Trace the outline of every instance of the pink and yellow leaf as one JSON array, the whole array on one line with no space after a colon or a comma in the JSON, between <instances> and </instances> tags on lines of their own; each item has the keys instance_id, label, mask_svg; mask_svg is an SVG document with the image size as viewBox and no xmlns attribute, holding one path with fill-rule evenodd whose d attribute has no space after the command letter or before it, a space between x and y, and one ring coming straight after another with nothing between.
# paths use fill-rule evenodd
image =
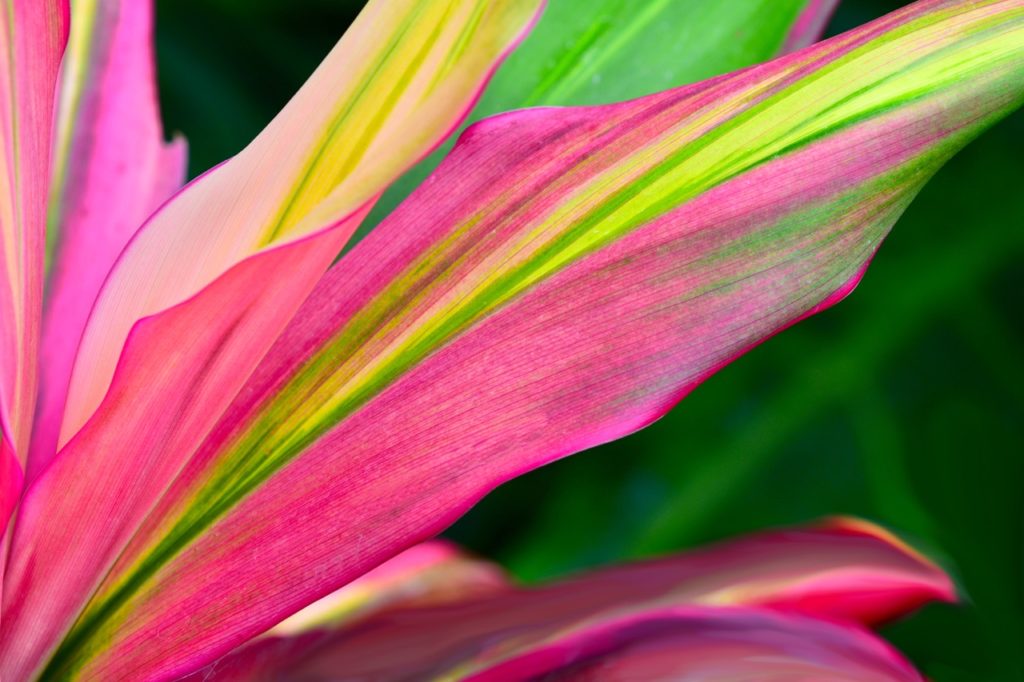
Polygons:
<instances>
[{"instance_id":1,"label":"pink and yellow leaf","mask_svg":"<svg viewBox=\"0 0 1024 682\"><path fill-rule=\"evenodd\" d=\"M780 60L701 84L610 107L531 110L493 118L469 130L437 174L325 277L220 421L180 455L184 467L172 483L162 477L146 495L169 488L155 506L123 523L124 535L97 543L111 551L130 540L48 663L47 673L97 676L176 674L215 657L449 524L491 488L519 473L639 428L661 415L710 374L757 343L848 293L902 209L947 157L1024 98L1024 4L1019 0L968 2L925 0L864 27ZM25 594L42 589L26 579L36 551L52 566L66 518L45 518L38 503L14 565ZM102 559L84 575L100 576Z\"/></svg>"},{"instance_id":2,"label":"pink and yellow leaf","mask_svg":"<svg viewBox=\"0 0 1024 682\"><path fill-rule=\"evenodd\" d=\"M45 662L138 525L216 420L386 185L443 139L468 112L490 74L533 22L542 0L427 2L371 2L345 37L287 107L247 149L195 181L167 203L135 234L103 285L79 346L63 421L59 453L26 493L13 543L19 545L6 580L12 595L5 604L0 673L21 678Z\"/></svg>"},{"instance_id":3,"label":"pink and yellow leaf","mask_svg":"<svg viewBox=\"0 0 1024 682\"><path fill-rule=\"evenodd\" d=\"M470 557L448 542L434 540L412 547L328 596L312 604L275 626L268 635L292 635L319 628L346 626L386 609L429 606L478 598L485 595L504 591L509 588L509 579L500 568L488 562Z\"/></svg>"}]
</instances>

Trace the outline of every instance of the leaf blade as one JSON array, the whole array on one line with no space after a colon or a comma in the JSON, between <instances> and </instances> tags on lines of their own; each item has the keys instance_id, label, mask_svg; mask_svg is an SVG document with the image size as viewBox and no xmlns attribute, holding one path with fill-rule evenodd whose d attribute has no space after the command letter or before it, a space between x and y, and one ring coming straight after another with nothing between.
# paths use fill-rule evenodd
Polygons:
<instances>
[{"instance_id":1,"label":"leaf blade","mask_svg":"<svg viewBox=\"0 0 1024 682\"><path fill-rule=\"evenodd\" d=\"M479 682L544 675L553 680L599 679L603 680L668 679L720 680L770 678L854 680L868 682L920 682L924 680L904 657L879 638L857 628L754 609L718 610L686 609L666 609L566 634L546 646L465 678Z\"/></svg>"},{"instance_id":2,"label":"leaf blade","mask_svg":"<svg viewBox=\"0 0 1024 682\"><path fill-rule=\"evenodd\" d=\"M42 302L46 220L46 198L49 182L49 153L52 130L52 113L58 70L68 33L68 6L66 1L6 0L0 19L0 105L3 109L2 119L0 178L0 259L3 268L0 288L0 426L12 452L22 467L27 459L30 431L38 384L36 357L39 341Z\"/></svg>"},{"instance_id":3,"label":"leaf blade","mask_svg":"<svg viewBox=\"0 0 1024 682\"><path fill-rule=\"evenodd\" d=\"M604 104L637 97L710 78L768 60L796 45L798 34L807 45L818 37L813 31L828 14L829 8L817 0L742 0L725 4L687 0L647 3L638 13L636 4L617 0L553 0L536 28L498 73L467 122L471 123L503 112L524 107ZM448 144L409 171L386 192L367 220L367 226L379 223L435 169L449 148ZM571 78L562 78L568 70L576 74Z\"/></svg>"},{"instance_id":4,"label":"leaf blade","mask_svg":"<svg viewBox=\"0 0 1024 682\"><path fill-rule=\"evenodd\" d=\"M33 433L30 480L47 465L55 453L67 386L78 343L94 301L116 257L147 217L185 183L186 150L183 138L165 144L158 109L152 39L152 2L97 1L76 3L72 9L72 30L61 79L55 159L48 220L48 268L41 349L42 384Z\"/></svg>"},{"instance_id":5,"label":"leaf blade","mask_svg":"<svg viewBox=\"0 0 1024 682\"><path fill-rule=\"evenodd\" d=\"M470 131L440 173L328 276L239 400L180 476L114 569L65 652L65 664L108 673L151 664L163 654L152 645L145 662L98 652L96 641L134 652L131 644L166 637L164 647L192 647L196 632L173 619L176 613L200 614L231 632L256 632L413 543L441 530L495 485L535 466L640 428L662 414L694 386L749 347L848 293L896 217L944 159L1021 100L1021 2L956 3L928 1L782 60L705 84L607 108L527 111L500 117ZM260 598L267 609L258 612L238 606ZM272 565L253 565L252 556L274 556Z\"/></svg>"},{"instance_id":6,"label":"leaf blade","mask_svg":"<svg viewBox=\"0 0 1024 682\"><path fill-rule=\"evenodd\" d=\"M652 614L679 609L706 609L708 614L755 608L836 622L877 623L881 603L888 618L902 616L932 599L951 600L951 584L942 571L886 532L869 524L843 519L816 527L761 533L683 554L607 568L548 585L474 596L437 608L404 608L382 612L361 623L307 632L298 636L257 640L195 675L202 680L268 678L286 672L315 679L339 670L368 679L440 679L493 677L555 650L586 649L597 633L618 623L646 619Z\"/></svg>"},{"instance_id":7,"label":"leaf blade","mask_svg":"<svg viewBox=\"0 0 1024 682\"><path fill-rule=\"evenodd\" d=\"M196 180L166 204L132 239L105 284L85 330L69 392L61 451L26 493L15 536L2 643L2 674L20 678L43 665L139 523L290 318L386 184L441 140L465 115L495 67L531 26L542 0L483 0L372 2L292 103L243 153ZM356 135L346 136L335 126L340 120L362 124ZM396 53L378 42L384 35L405 40ZM274 296L266 296L266 281L275 281ZM385 145L398 141L385 156Z\"/></svg>"},{"instance_id":8,"label":"leaf blade","mask_svg":"<svg viewBox=\"0 0 1024 682\"><path fill-rule=\"evenodd\" d=\"M703 84L607 108L541 109L500 116L468 132L440 172L327 276L230 412L176 481L112 573L81 629L81 637L120 641L117 649L168 631L171 612L207 613L222 627L239 628L256 614L213 596L229 589L264 598L266 625L449 524L495 485L547 462L636 430L660 416L709 375L765 338L849 294L887 230L933 171L984 127L1021 103L1024 5L1017 0L981 3L925 1L790 57ZM99 656L89 669L109 671L125 662ZM252 566L240 557L279 556L272 566ZM312 563L324 571L314 577L302 573Z\"/></svg>"}]
</instances>

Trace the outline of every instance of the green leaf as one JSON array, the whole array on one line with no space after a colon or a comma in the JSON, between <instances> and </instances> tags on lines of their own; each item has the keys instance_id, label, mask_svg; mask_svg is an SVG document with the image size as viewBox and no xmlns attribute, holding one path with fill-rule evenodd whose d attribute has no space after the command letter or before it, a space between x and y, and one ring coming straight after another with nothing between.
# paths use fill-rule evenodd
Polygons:
<instances>
[{"instance_id":1,"label":"green leaf","mask_svg":"<svg viewBox=\"0 0 1024 682\"><path fill-rule=\"evenodd\" d=\"M520 48L504 63L466 123L468 124L497 113L525 107L602 104L629 99L723 74L770 59L778 53L808 0L731 0L724 2L694 0L550 0L541 21ZM386 192L364 223L356 238L363 236L393 210L432 171L452 147L450 142L416 166Z\"/></svg>"}]
</instances>

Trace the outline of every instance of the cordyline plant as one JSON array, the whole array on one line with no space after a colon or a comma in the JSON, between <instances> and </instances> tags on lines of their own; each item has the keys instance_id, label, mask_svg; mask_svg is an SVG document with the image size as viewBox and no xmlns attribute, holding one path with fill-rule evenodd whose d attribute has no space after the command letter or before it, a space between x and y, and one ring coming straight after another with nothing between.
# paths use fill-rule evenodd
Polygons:
<instances>
[{"instance_id":1,"label":"cordyline plant","mask_svg":"<svg viewBox=\"0 0 1024 682\"><path fill-rule=\"evenodd\" d=\"M3 679L218 679L447 679L921 679L899 655L861 628L954 593L943 572L881 530L852 521L755 537L700 553L614 569L535 590L511 587L498 570L427 541L500 482L560 457L632 432L660 416L700 382L753 345L848 294L899 214L944 160L1024 99L1024 0L926 0L804 50L834 2L806 2L777 60L727 75L615 105L518 110L472 125L437 171L364 241L331 265L384 189L461 123L496 66L538 18L543 0L373 0L295 98L245 150L183 188L184 144L164 144L153 95L150 3L137 0L4 0L0 99L2 265L0 367L3 436L0 511L5 525L0 670Z\"/></svg>"}]
</instances>

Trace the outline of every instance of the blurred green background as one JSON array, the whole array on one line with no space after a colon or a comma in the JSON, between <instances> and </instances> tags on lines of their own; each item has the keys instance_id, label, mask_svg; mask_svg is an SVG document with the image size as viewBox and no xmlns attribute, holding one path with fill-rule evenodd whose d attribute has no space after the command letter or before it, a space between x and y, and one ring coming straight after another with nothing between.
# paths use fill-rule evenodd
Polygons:
<instances>
[{"instance_id":1,"label":"blurred green background","mask_svg":"<svg viewBox=\"0 0 1024 682\"><path fill-rule=\"evenodd\" d=\"M1024 231L1024 115L1018 112L962 152L932 181L895 228L858 290L848 300L767 342L708 381L663 420L632 437L562 461L507 484L488 497L449 532L454 539L501 562L527 582L624 559L672 551L769 526L799 523L834 514L855 514L889 526L931 553L953 571L967 600L963 606L933 606L885 633L934 680L1024 680ZM167 127L189 137L193 174L238 151L274 115L332 45L362 5L356 0L160 0L158 7L159 78ZM828 31L832 34L879 16L903 4L893 0L845 0ZM710 55L697 61L707 77L723 67Z\"/></svg>"}]
</instances>

